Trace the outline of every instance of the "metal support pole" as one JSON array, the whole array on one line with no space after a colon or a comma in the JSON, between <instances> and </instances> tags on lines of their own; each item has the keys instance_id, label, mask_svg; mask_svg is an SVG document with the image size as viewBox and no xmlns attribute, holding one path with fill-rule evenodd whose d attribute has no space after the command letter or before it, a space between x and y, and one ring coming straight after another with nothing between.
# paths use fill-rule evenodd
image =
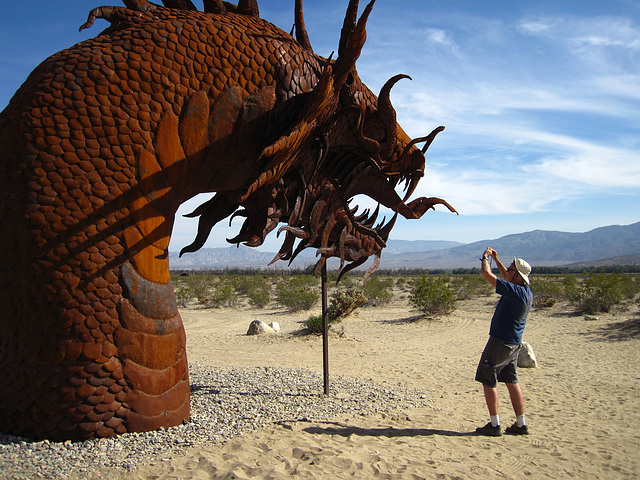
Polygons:
<instances>
[{"instance_id":1,"label":"metal support pole","mask_svg":"<svg viewBox=\"0 0 640 480\"><path fill-rule=\"evenodd\" d=\"M323 336L323 361L324 383L324 394L329 395L329 369L328 346L328 330L327 307L327 278L326 261L322 267L321 275L322 295L322 314Z\"/></svg>"}]
</instances>

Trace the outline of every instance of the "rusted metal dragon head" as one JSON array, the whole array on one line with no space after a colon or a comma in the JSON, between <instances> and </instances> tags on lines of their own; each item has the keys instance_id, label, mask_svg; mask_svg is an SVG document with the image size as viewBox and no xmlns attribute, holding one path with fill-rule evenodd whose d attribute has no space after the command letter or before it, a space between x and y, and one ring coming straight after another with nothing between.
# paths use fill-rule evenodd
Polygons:
<instances>
[{"instance_id":1,"label":"rusted metal dragon head","mask_svg":"<svg viewBox=\"0 0 640 480\"><path fill-rule=\"evenodd\" d=\"M398 213L409 219L419 219L426 210L441 203L454 213L455 209L440 198L421 198L405 203L414 191L425 170L425 152L435 137L445 127L439 127L425 137L410 139L398 124L390 96L391 86L408 75L397 75L386 82L377 98L359 78L355 66L366 39L365 25L376 0L371 1L358 20L358 0L350 0L344 22L337 59L333 60L315 55L304 57L305 65L289 65L292 97L275 105L269 116L273 140L263 147L258 161L263 167L247 189L234 197L223 191L189 216L201 216L198 237L180 253L195 251L203 245L212 228L232 207L241 206L233 215L247 217L240 232L230 243L258 246L280 222L288 223L277 232L286 232L284 243L272 263L280 259L292 261L305 247L316 248L320 259L316 266L316 273L329 257L339 257L341 275L362 264L372 255L376 259L367 276L378 267L381 254ZM358 194L365 194L396 213L391 220L376 225L378 212L357 214L358 208L350 208L351 199ZM297 42L308 52L313 52L305 29L301 0L296 0L295 27ZM394 190L404 181L406 194L402 200ZM243 9L258 12L254 2L241 3ZM305 78L295 76L304 71L312 72ZM415 146L424 141L422 151Z\"/></svg>"}]
</instances>

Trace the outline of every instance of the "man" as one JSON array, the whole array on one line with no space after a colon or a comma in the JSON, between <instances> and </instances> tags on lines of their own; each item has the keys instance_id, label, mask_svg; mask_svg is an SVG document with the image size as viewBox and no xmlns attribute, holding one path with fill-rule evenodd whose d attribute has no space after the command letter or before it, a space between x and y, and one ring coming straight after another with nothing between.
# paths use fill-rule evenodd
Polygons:
<instances>
[{"instance_id":1,"label":"man","mask_svg":"<svg viewBox=\"0 0 640 480\"><path fill-rule=\"evenodd\" d=\"M498 436L502 435L498 411L498 398L497 381L503 382L507 387L516 417L516 422L504 431L509 434L524 435L528 434L528 428L525 422L524 397L517 378L517 361L527 316L532 306L533 297L529 284L530 264L516 257L508 269L499 259L496 251L487 247L481 258L482 265L481 272L485 280L493 286L501 297L491 320L490 336L482 355L476 373L476 380L483 384L486 403L490 414L490 422L484 426L477 428L476 432L483 435ZM489 258L494 259L502 278L498 278L491 270Z\"/></svg>"}]
</instances>

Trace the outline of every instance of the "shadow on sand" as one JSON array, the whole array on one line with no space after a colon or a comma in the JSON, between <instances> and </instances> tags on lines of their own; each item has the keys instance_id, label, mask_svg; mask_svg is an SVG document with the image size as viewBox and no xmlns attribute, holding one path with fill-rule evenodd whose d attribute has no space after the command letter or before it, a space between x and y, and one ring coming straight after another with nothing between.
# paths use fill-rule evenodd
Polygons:
<instances>
[{"instance_id":1,"label":"shadow on sand","mask_svg":"<svg viewBox=\"0 0 640 480\"><path fill-rule=\"evenodd\" d=\"M332 435L339 435L344 437L348 437L352 435L376 437L387 437L391 438L396 437L436 436L448 436L452 437L471 436L475 436L479 435L475 431L471 432L458 432L446 430L419 428L395 428L391 427L381 428L364 428L332 422L324 422L327 426L325 427L313 426L302 429L309 434Z\"/></svg>"},{"instance_id":2,"label":"shadow on sand","mask_svg":"<svg viewBox=\"0 0 640 480\"><path fill-rule=\"evenodd\" d=\"M601 335L600 340L609 341L622 341L636 338L640 338L640 315L636 315L635 317L624 321L611 323L601 327L594 333Z\"/></svg>"}]
</instances>

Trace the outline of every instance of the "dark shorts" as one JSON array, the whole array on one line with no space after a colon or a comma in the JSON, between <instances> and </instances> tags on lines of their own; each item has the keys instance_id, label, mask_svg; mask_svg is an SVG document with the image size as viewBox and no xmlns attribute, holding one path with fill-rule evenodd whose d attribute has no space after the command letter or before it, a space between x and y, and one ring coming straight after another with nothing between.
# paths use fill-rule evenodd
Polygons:
<instances>
[{"instance_id":1,"label":"dark shorts","mask_svg":"<svg viewBox=\"0 0 640 480\"><path fill-rule=\"evenodd\" d=\"M518 383L517 372L517 361L521 346L520 344L507 344L496 337L490 336L482 354L480 361L477 368L475 379L485 385L495 388L498 382L513 383Z\"/></svg>"}]
</instances>

